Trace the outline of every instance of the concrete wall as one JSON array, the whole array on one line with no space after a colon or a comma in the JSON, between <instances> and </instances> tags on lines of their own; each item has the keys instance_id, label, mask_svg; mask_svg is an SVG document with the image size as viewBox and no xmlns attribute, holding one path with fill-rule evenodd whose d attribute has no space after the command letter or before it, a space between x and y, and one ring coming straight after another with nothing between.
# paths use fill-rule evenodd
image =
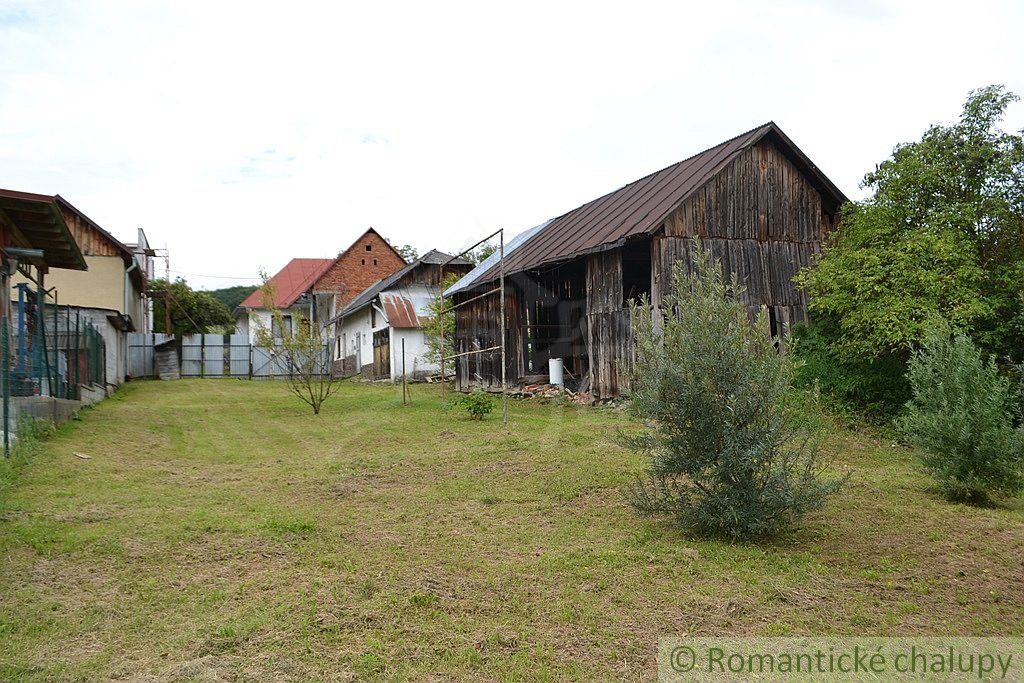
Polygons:
<instances>
[{"instance_id":1,"label":"concrete wall","mask_svg":"<svg viewBox=\"0 0 1024 683\"><path fill-rule=\"evenodd\" d=\"M428 350L426 342L426 337L422 329L415 328L409 329L393 329L391 331L391 354L392 378L400 381L402 374L402 341L405 340L405 364L406 374L409 379L418 379L439 372L439 364L425 361L424 357Z\"/></svg>"},{"instance_id":2,"label":"concrete wall","mask_svg":"<svg viewBox=\"0 0 1024 683\"><path fill-rule=\"evenodd\" d=\"M334 329L335 340L333 350L333 360L338 361L346 357L352 357L353 362L345 365L345 377L365 371L368 366L372 372L373 356L373 332L379 330L388 328L382 312L376 311L376 326L372 325L371 307L368 306L346 318ZM339 353L339 342L341 349Z\"/></svg>"},{"instance_id":3,"label":"concrete wall","mask_svg":"<svg viewBox=\"0 0 1024 683\"><path fill-rule=\"evenodd\" d=\"M255 345L257 332L261 325L267 329L272 329L272 313L265 309L240 309L236 319L236 334L249 334L250 344ZM291 317L293 326L297 324L298 319L309 317L309 306L296 306L282 311L282 315Z\"/></svg>"},{"instance_id":4,"label":"concrete wall","mask_svg":"<svg viewBox=\"0 0 1024 683\"><path fill-rule=\"evenodd\" d=\"M107 388L112 389L124 383L126 379L128 360L128 344L127 337L128 333L117 329L111 324L108 317L113 311L90 308L79 308L83 325L87 320L100 332L104 340L106 349L106 378Z\"/></svg>"}]
</instances>

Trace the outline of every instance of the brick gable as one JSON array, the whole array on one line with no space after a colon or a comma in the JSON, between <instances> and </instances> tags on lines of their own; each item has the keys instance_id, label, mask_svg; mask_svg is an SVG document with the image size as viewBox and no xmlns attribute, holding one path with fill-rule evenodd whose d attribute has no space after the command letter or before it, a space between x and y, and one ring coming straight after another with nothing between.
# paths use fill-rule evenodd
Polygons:
<instances>
[{"instance_id":1,"label":"brick gable","mask_svg":"<svg viewBox=\"0 0 1024 683\"><path fill-rule=\"evenodd\" d=\"M335 292L335 306L338 311L369 286L390 275L405 266L405 262L387 242L371 229L354 242L313 285L313 292Z\"/></svg>"}]
</instances>

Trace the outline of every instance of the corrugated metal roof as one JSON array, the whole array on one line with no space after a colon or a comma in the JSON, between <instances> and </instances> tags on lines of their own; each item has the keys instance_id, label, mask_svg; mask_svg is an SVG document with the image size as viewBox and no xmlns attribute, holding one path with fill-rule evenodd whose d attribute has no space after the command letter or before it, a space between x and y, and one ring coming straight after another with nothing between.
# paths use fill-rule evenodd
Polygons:
<instances>
[{"instance_id":1,"label":"corrugated metal roof","mask_svg":"<svg viewBox=\"0 0 1024 683\"><path fill-rule=\"evenodd\" d=\"M417 328L421 327L414 303L411 299L394 292L384 292L380 295L385 317L392 328Z\"/></svg>"},{"instance_id":2,"label":"corrugated metal roof","mask_svg":"<svg viewBox=\"0 0 1024 683\"><path fill-rule=\"evenodd\" d=\"M776 137L814 181L821 191L833 197L838 205L847 199L810 161L772 121L647 176L581 206L546 223L510 254L506 249L505 274L529 269L596 251L612 248L631 236L652 232L658 228L669 214L741 152L771 133ZM474 276L471 282L477 284L493 280L499 275L496 261ZM445 293L450 294L466 288L461 281Z\"/></svg>"},{"instance_id":3,"label":"corrugated metal roof","mask_svg":"<svg viewBox=\"0 0 1024 683\"><path fill-rule=\"evenodd\" d=\"M290 307L298 298L305 291L333 265L335 259L305 258L294 258L280 271L269 280L274 289L274 303L277 308L282 309ZM263 309L264 305L261 289L257 289L244 300L239 306L243 308Z\"/></svg>"},{"instance_id":4,"label":"corrugated metal roof","mask_svg":"<svg viewBox=\"0 0 1024 683\"><path fill-rule=\"evenodd\" d=\"M345 317L367 305L383 291L391 287L420 264L435 265L445 263L452 257L448 254L435 250L431 250L408 265L389 276L378 281L364 290L333 318L327 324ZM473 265L469 260L460 258L452 261L447 265Z\"/></svg>"},{"instance_id":5,"label":"corrugated metal roof","mask_svg":"<svg viewBox=\"0 0 1024 683\"><path fill-rule=\"evenodd\" d=\"M444 292L444 296L450 296L455 293L471 288L487 272L499 262L500 254L496 250L462 278L454 283L449 289ZM528 229L510 239L505 245L504 250L506 258L535 234L552 222L550 220L546 222Z\"/></svg>"}]
</instances>

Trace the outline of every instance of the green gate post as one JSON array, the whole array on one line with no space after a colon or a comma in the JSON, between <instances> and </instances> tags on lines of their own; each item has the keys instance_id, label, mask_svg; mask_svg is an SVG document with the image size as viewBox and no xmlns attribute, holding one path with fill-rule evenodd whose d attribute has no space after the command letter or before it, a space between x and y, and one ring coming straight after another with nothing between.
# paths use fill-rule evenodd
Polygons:
<instances>
[{"instance_id":1,"label":"green gate post","mask_svg":"<svg viewBox=\"0 0 1024 683\"><path fill-rule=\"evenodd\" d=\"M71 309L70 305L66 307L66 336L65 343L66 365L65 381L66 389L65 393L67 399L73 399L73 388L71 382L71 360L72 356L71 351Z\"/></svg>"},{"instance_id":2,"label":"green gate post","mask_svg":"<svg viewBox=\"0 0 1024 683\"><path fill-rule=\"evenodd\" d=\"M45 352L43 330L43 323L45 319L43 304L44 300L43 287L44 276L41 272L37 272L39 278L37 282L36 338L34 357L35 362L36 378L39 383L39 390L41 395L42 389L42 380L43 356Z\"/></svg>"},{"instance_id":3,"label":"green gate post","mask_svg":"<svg viewBox=\"0 0 1024 683\"><path fill-rule=\"evenodd\" d=\"M53 383L51 391L51 396L56 398L60 392L59 371L59 331L58 314L59 306L58 293L55 288L54 293L54 328L53 332L54 342L53 366L52 370L53 374Z\"/></svg>"},{"instance_id":4,"label":"green gate post","mask_svg":"<svg viewBox=\"0 0 1024 683\"><path fill-rule=\"evenodd\" d=\"M10 450L9 431L10 424L9 413L10 384L9 359L8 355L9 349L9 336L7 318L0 318L0 325L2 325L2 332L0 332L0 356L2 356L2 387L4 443L4 454L5 458L9 457Z\"/></svg>"},{"instance_id":5,"label":"green gate post","mask_svg":"<svg viewBox=\"0 0 1024 683\"><path fill-rule=\"evenodd\" d=\"M81 315L79 309L76 313L75 338L75 371L74 375L75 379L76 391L80 391L80 360L81 356L80 345L80 339Z\"/></svg>"}]
</instances>

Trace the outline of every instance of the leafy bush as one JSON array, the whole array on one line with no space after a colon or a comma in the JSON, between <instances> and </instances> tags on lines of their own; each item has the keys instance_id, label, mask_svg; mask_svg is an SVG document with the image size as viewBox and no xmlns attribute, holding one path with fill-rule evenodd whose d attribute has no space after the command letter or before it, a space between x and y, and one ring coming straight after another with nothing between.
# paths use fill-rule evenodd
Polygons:
<instances>
[{"instance_id":1,"label":"leafy bush","mask_svg":"<svg viewBox=\"0 0 1024 683\"><path fill-rule=\"evenodd\" d=\"M815 316L810 325L798 324L792 328L791 347L794 358L798 361L795 368L794 385L799 388L818 388L826 398L829 407L845 412L850 411L871 418L891 419L899 413L910 397L910 388L905 374L909 352L885 353L873 358L841 356L835 350L841 331L837 322L832 316Z\"/></svg>"},{"instance_id":2,"label":"leafy bush","mask_svg":"<svg viewBox=\"0 0 1024 683\"><path fill-rule=\"evenodd\" d=\"M816 339L828 354L805 355L826 393L838 392L838 398L883 413L892 410L894 394L884 380L888 374L902 392L908 386L897 363L908 358L909 349L922 344L930 321L938 315L958 326L987 353L1012 364L1024 361L1024 299L1019 295L1024 263L1024 134L1001 130L1005 109L1018 98L998 85L970 92L958 121L929 127L917 141L898 145L890 156L864 177L863 187L872 193L868 198L844 205L838 230L833 230L813 265L799 274L797 281L808 295L808 306L816 321L826 320L832 328ZM815 368L811 361L825 359L827 366Z\"/></svg>"},{"instance_id":3,"label":"leafy bush","mask_svg":"<svg viewBox=\"0 0 1024 683\"><path fill-rule=\"evenodd\" d=\"M663 298L665 317L655 324L645 302L633 307L636 353L632 379L632 412L647 423L642 434L622 437L630 447L651 457L650 471L625 489L628 501L643 514L671 513L688 529L736 538L772 535L790 527L805 513L822 505L827 495L837 490L844 479L823 480L814 432L789 409L793 368L788 354L777 352L762 316L752 325L736 279L726 285L719 264L709 264L708 253L695 243L693 251L693 275L688 275L684 263L675 264L672 292Z\"/></svg>"},{"instance_id":4,"label":"leafy bush","mask_svg":"<svg viewBox=\"0 0 1024 683\"><path fill-rule=\"evenodd\" d=\"M925 468L937 481L941 490L949 499L984 504L993 495L1013 495L1024 489L1024 430L1013 426L1013 397L1008 379L1000 374L993 360L984 359L981 351L966 335L943 321L928 333L923 348L912 356L908 373L913 395L900 425L907 438L923 451L922 461Z\"/></svg>"},{"instance_id":5,"label":"leafy bush","mask_svg":"<svg viewBox=\"0 0 1024 683\"><path fill-rule=\"evenodd\" d=\"M477 390L460 396L457 400L457 404L461 406L469 415L471 419L479 420L483 420L487 414L493 411L495 404L495 399L487 393L481 390Z\"/></svg>"}]
</instances>

